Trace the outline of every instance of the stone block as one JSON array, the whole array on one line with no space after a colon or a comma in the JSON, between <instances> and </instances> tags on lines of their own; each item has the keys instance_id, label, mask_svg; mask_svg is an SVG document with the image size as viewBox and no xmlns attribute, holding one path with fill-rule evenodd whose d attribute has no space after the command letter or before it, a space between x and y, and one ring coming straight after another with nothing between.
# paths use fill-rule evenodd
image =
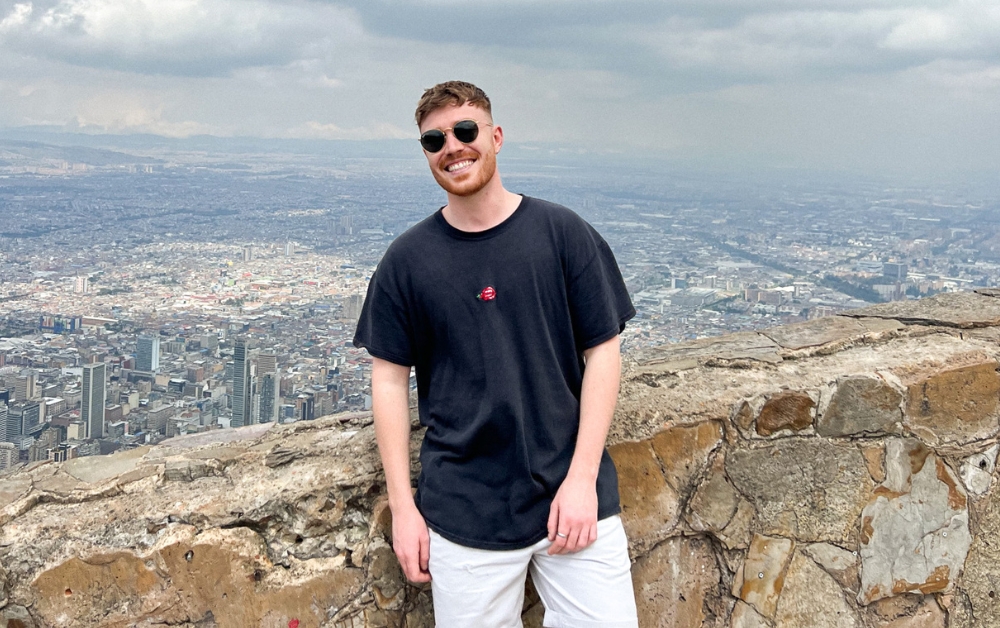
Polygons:
<instances>
[{"instance_id":1,"label":"stone block","mask_svg":"<svg viewBox=\"0 0 1000 628\"><path fill-rule=\"evenodd\" d=\"M721 455L716 457L705 479L698 487L688 502L684 517L693 530L703 532L719 533L728 525L736 512L740 500L740 496L725 477L724 459Z\"/></svg>"},{"instance_id":2,"label":"stone block","mask_svg":"<svg viewBox=\"0 0 1000 628\"><path fill-rule=\"evenodd\" d=\"M858 597L859 603L866 604L882 598L909 592L926 594L948 591L959 576L971 543L966 495L958 479L942 460L916 442L893 439L887 443L887 481L876 489L874 498L864 509L861 520L860 553L862 560L861 590Z\"/></svg>"},{"instance_id":3,"label":"stone block","mask_svg":"<svg viewBox=\"0 0 1000 628\"><path fill-rule=\"evenodd\" d=\"M771 396L764 404L756 420L756 432L763 436L771 436L783 431L800 432L810 427L813 423L813 412L816 405L814 400L807 394L800 392L786 392Z\"/></svg>"},{"instance_id":4,"label":"stone block","mask_svg":"<svg viewBox=\"0 0 1000 628\"><path fill-rule=\"evenodd\" d=\"M741 600L737 600L730 618L729 628L770 628L766 620L750 605Z\"/></svg>"},{"instance_id":5,"label":"stone block","mask_svg":"<svg viewBox=\"0 0 1000 628\"><path fill-rule=\"evenodd\" d=\"M1000 377L997 361L989 360L982 363L934 372L909 383L904 424L930 444L957 443L962 444L995 436L1000 430Z\"/></svg>"},{"instance_id":6,"label":"stone block","mask_svg":"<svg viewBox=\"0 0 1000 628\"><path fill-rule=\"evenodd\" d=\"M857 551L849 551L827 543L816 543L803 547L802 551L834 578L841 587L856 594L859 589L860 569L860 563Z\"/></svg>"},{"instance_id":7,"label":"stone block","mask_svg":"<svg viewBox=\"0 0 1000 628\"><path fill-rule=\"evenodd\" d=\"M972 628L1000 626L1000 582L997 577L1000 560L1000 490L994 489L978 500L974 500L971 505L976 523L976 534L970 546L961 580L962 591L968 597L967 604L949 610L950 625ZM956 592L956 602L960 602L963 597ZM956 622L957 616L962 617L966 621Z\"/></svg>"},{"instance_id":8,"label":"stone block","mask_svg":"<svg viewBox=\"0 0 1000 628\"><path fill-rule=\"evenodd\" d=\"M751 449L738 449L728 453L725 465L727 474L736 489L755 505L758 521L766 533L794 538L804 542L826 541L842 545L849 544L858 517L871 495L874 485L867 471L863 457L857 447L849 443L833 442L818 438L781 439L762 447Z\"/></svg>"},{"instance_id":9,"label":"stone block","mask_svg":"<svg viewBox=\"0 0 1000 628\"><path fill-rule=\"evenodd\" d=\"M652 628L702 628L706 620L705 608L708 596L717 590L720 577L716 560L710 544L705 540L694 538L674 537L663 542L635 562L632 570L640 626Z\"/></svg>"},{"instance_id":10,"label":"stone block","mask_svg":"<svg viewBox=\"0 0 1000 628\"><path fill-rule=\"evenodd\" d=\"M778 600L786 581L786 573L795 544L791 539L754 535L747 553L742 569L737 571L733 584L732 595L753 606L757 612L769 619L774 619L777 609Z\"/></svg>"},{"instance_id":11,"label":"stone block","mask_svg":"<svg viewBox=\"0 0 1000 628\"><path fill-rule=\"evenodd\" d=\"M968 457L962 462L959 472L967 491L976 495L982 495L989 490L995 469L998 451L1000 451L1000 445L994 445L985 451Z\"/></svg>"},{"instance_id":12,"label":"stone block","mask_svg":"<svg viewBox=\"0 0 1000 628\"><path fill-rule=\"evenodd\" d=\"M648 442L625 442L610 447L609 452L618 470L622 521L629 535L630 543L637 548L648 547L666 537L679 521L680 505L678 493L665 479L659 462Z\"/></svg>"},{"instance_id":13,"label":"stone block","mask_svg":"<svg viewBox=\"0 0 1000 628\"><path fill-rule=\"evenodd\" d=\"M775 628L852 628L863 626L854 609L845 598L844 592L831 576L801 552L796 552L788 568L784 587L779 598L775 620Z\"/></svg>"},{"instance_id":14,"label":"stone block","mask_svg":"<svg viewBox=\"0 0 1000 628\"><path fill-rule=\"evenodd\" d=\"M879 377L849 376L837 380L836 388L826 409L816 420L816 430L820 435L834 437L868 434L900 433L902 420L902 394Z\"/></svg>"},{"instance_id":15,"label":"stone block","mask_svg":"<svg viewBox=\"0 0 1000 628\"><path fill-rule=\"evenodd\" d=\"M862 443L859 445L863 456L870 476L875 483L882 483L885 479L885 471L884 464L885 454L884 445L880 442L874 443Z\"/></svg>"},{"instance_id":16,"label":"stone block","mask_svg":"<svg viewBox=\"0 0 1000 628\"><path fill-rule=\"evenodd\" d=\"M662 464L667 482L679 493L686 494L690 488L691 481L703 471L710 455L721 443L723 434L721 421L707 421L698 424L669 427L653 436L650 440L653 449Z\"/></svg>"},{"instance_id":17,"label":"stone block","mask_svg":"<svg viewBox=\"0 0 1000 628\"><path fill-rule=\"evenodd\" d=\"M755 507L747 500L741 497L735 513L727 526L716 534L717 537L727 549L748 549L751 538L751 528L756 512Z\"/></svg>"},{"instance_id":18,"label":"stone block","mask_svg":"<svg viewBox=\"0 0 1000 628\"><path fill-rule=\"evenodd\" d=\"M751 429L755 415L754 410L749 401L744 400L739 403L737 408L732 417L733 423L745 433Z\"/></svg>"}]
</instances>

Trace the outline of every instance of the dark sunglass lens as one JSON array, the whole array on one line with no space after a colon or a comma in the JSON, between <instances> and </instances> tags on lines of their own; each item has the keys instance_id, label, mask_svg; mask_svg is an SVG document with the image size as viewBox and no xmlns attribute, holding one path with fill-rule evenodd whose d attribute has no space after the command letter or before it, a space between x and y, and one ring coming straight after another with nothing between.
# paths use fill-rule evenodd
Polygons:
<instances>
[{"instance_id":1,"label":"dark sunglass lens","mask_svg":"<svg viewBox=\"0 0 1000 628\"><path fill-rule=\"evenodd\" d=\"M445 143L445 136L442 131L435 129L423 133L420 138L420 143L424 149L431 153L435 153L441 150Z\"/></svg>"},{"instance_id":2,"label":"dark sunglass lens","mask_svg":"<svg viewBox=\"0 0 1000 628\"><path fill-rule=\"evenodd\" d=\"M453 128L453 132L456 138L461 142L467 144L473 142L477 138L479 129L478 124L473 120L464 120L455 124Z\"/></svg>"}]
</instances>

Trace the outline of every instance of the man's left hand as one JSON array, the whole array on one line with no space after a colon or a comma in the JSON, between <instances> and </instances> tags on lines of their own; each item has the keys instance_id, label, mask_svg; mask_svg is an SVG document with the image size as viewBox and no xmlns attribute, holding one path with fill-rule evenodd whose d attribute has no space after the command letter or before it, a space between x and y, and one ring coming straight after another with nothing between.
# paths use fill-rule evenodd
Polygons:
<instances>
[{"instance_id":1,"label":"man's left hand","mask_svg":"<svg viewBox=\"0 0 1000 628\"><path fill-rule=\"evenodd\" d=\"M572 553L579 551L591 545L597 538L597 518L598 502L595 481L567 476L557 492L551 506L548 521L548 539L552 544L547 552L551 555Z\"/></svg>"}]
</instances>

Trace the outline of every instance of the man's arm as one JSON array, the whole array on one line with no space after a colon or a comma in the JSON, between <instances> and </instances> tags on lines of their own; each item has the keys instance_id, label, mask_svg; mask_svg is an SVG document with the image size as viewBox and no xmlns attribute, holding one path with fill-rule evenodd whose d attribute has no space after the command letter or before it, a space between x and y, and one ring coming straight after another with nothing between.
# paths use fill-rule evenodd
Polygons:
<instances>
[{"instance_id":1,"label":"man's arm","mask_svg":"<svg viewBox=\"0 0 1000 628\"><path fill-rule=\"evenodd\" d=\"M410 367L398 365L388 361L373 357L372 380L372 392L375 429L380 454L385 473L390 508L392 515L392 546L407 579L413 582L429 582L431 578L428 568L429 552L429 537L426 523L415 505L410 482L410 454L409 383Z\"/></svg>"},{"instance_id":2,"label":"man's arm","mask_svg":"<svg viewBox=\"0 0 1000 628\"><path fill-rule=\"evenodd\" d=\"M597 516L598 504L596 484L600 464L619 391L621 362L619 336L584 351L585 368L581 392L579 430L572 460L567 476L558 490L551 506L548 524L548 538L553 543L547 553L556 554L576 552L592 544L597 539Z\"/></svg>"}]
</instances>

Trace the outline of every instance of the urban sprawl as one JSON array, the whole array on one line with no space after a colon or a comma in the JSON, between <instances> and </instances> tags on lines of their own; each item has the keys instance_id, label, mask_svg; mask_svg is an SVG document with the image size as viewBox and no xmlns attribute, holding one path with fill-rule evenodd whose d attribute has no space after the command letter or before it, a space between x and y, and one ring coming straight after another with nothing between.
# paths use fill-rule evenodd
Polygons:
<instances>
[{"instance_id":1,"label":"urban sprawl","mask_svg":"<svg viewBox=\"0 0 1000 628\"><path fill-rule=\"evenodd\" d=\"M310 420L333 413L370 409L370 358L351 342L370 276L391 239L445 202L418 156L394 145L371 157L286 144L194 150L175 144L119 148L73 146L63 137L62 144L0 140L0 467L108 453L181 435L261 423ZM633 165L604 158L521 149L503 163L507 188L569 205L594 225L614 249L638 313L622 337L626 354L691 339L808 320L873 303L997 285L1000 280L1000 192L989 187L912 184L788 172L734 175L695 173L665 164Z\"/></svg>"}]
</instances>

